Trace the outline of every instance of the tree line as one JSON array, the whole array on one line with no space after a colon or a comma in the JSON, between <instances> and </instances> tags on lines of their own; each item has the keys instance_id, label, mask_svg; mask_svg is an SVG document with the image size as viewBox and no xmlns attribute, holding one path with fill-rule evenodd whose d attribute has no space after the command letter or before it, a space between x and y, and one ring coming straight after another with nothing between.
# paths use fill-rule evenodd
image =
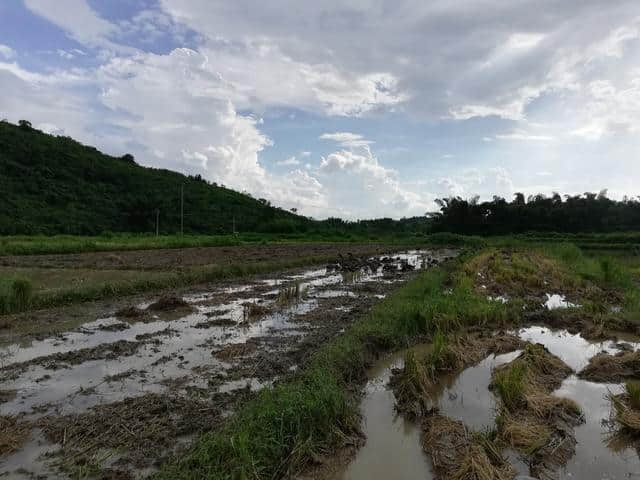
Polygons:
<instances>
[{"instance_id":1,"label":"tree line","mask_svg":"<svg viewBox=\"0 0 640 480\"><path fill-rule=\"evenodd\" d=\"M440 211L432 215L431 231L447 231L461 234L492 235L532 232L553 232L568 233L634 231L640 230L640 197L631 198L626 197L619 201L608 198L606 189L598 193L588 192L577 195L561 195L557 193L547 196L540 194L526 197L521 193L516 193L510 202L496 195L489 201L479 201L478 196L467 200L460 197L437 199Z\"/></svg>"}]
</instances>

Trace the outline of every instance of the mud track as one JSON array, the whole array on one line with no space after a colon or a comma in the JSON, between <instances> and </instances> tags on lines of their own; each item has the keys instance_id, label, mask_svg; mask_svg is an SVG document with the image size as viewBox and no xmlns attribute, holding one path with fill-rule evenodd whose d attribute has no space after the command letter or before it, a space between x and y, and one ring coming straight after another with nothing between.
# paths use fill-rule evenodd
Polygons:
<instances>
[{"instance_id":1,"label":"mud track","mask_svg":"<svg viewBox=\"0 0 640 480\"><path fill-rule=\"evenodd\" d=\"M121 269L144 270L169 270L178 267L199 267L205 265L224 265L295 260L304 257L325 257L352 254L356 256L378 254L401 249L404 247L379 244L287 244L253 245L226 247L213 247L124 251L94 252L71 254L54 254L19 256L0 256L0 266L15 267L102 269L106 270Z\"/></svg>"}]
</instances>

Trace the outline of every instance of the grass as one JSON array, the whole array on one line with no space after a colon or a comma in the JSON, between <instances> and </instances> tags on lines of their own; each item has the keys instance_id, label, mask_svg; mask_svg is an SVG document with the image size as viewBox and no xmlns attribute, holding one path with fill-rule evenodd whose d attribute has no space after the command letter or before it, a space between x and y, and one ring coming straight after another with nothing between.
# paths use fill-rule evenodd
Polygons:
<instances>
[{"instance_id":1,"label":"grass","mask_svg":"<svg viewBox=\"0 0 640 480\"><path fill-rule=\"evenodd\" d=\"M25 278L18 277L16 278L8 278L0 279L0 314L15 311L26 310L31 306L34 300L33 291L33 285L31 281Z\"/></svg>"},{"instance_id":2,"label":"grass","mask_svg":"<svg viewBox=\"0 0 640 480\"><path fill-rule=\"evenodd\" d=\"M9 280L0 278L0 314L16 313L31 309L55 307L76 303L106 299L165 289L186 287L192 285L271 272L281 270L326 263L335 259L331 256L310 256L291 260L208 266L185 271L171 272L136 272L136 275L128 276L124 279L106 280L104 276L100 276L93 281L81 282L75 285L57 290L38 290L32 287L28 302L24 301L28 288L19 287L14 296L10 282L17 281L8 276Z\"/></svg>"},{"instance_id":3,"label":"grass","mask_svg":"<svg viewBox=\"0 0 640 480\"><path fill-rule=\"evenodd\" d=\"M504 406L507 410L514 411L520 408L526 404L524 387L527 375L527 369L525 364L518 364L510 368L499 371L495 376L493 381L497 392L502 401Z\"/></svg>"},{"instance_id":4,"label":"grass","mask_svg":"<svg viewBox=\"0 0 640 480\"><path fill-rule=\"evenodd\" d=\"M625 383L625 389L627 394L629 398L630 407L640 410L640 382L636 380L630 380Z\"/></svg>"},{"instance_id":5,"label":"grass","mask_svg":"<svg viewBox=\"0 0 640 480\"><path fill-rule=\"evenodd\" d=\"M304 294L304 288L302 287L300 282L295 282L287 286L283 286L280 290L276 299L276 303L279 305L284 306L299 302L303 298Z\"/></svg>"},{"instance_id":6,"label":"grass","mask_svg":"<svg viewBox=\"0 0 640 480\"><path fill-rule=\"evenodd\" d=\"M100 236L78 236L66 235L44 236L38 235L0 236L0 255L20 255L53 254L133 250L164 249L199 247L235 246L245 244L296 243L322 242L327 243L356 243L417 244L481 247L486 243L480 237L471 237L446 233L428 235L412 233L391 233L380 235L371 235L352 233L311 232L302 234L282 234L248 233L221 235L164 235L158 236L139 234L118 234L106 233Z\"/></svg>"}]
</instances>

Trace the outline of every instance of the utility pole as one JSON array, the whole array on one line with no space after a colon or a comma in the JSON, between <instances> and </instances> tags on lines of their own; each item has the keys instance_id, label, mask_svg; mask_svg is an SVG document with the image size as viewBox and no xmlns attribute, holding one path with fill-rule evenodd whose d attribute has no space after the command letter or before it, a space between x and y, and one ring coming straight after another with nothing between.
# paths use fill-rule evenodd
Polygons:
<instances>
[{"instance_id":1,"label":"utility pole","mask_svg":"<svg viewBox=\"0 0 640 480\"><path fill-rule=\"evenodd\" d=\"M184 184L182 184L181 187L181 235L185 234L184 233Z\"/></svg>"},{"instance_id":2,"label":"utility pole","mask_svg":"<svg viewBox=\"0 0 640 480\"><path fill-rule=\"evenodd\" d=\"M156 236L159 236L159 209L156 209Z\"/></svg>"}]
</instances>

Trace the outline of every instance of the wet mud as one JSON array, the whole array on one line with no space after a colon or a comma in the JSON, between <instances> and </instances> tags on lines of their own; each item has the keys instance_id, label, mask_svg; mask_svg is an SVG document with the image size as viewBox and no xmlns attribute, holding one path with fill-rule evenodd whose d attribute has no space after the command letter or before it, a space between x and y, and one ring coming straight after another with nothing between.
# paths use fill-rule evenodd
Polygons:
<instances>
[{"instance_id":1,"label":"wet mud","mask_svg":"<svg viewBox=\"0 0 640 480\"><path fill-rule=\"evenodd\" d=\"M302 366L318 347L340 334L384 296L412 277L415 271L427 268L457 253L449 250L413 251L359 260L356 270L350 269L356 260L350 259L349 268L326 268L302 269L269 276L258 276L243 284L231 284L161 300L159 310L152 307L159 299L152 296L81 321L75 328L49 336L34 336L0 348L0 375L3 381L0 416L28 427L28 433L14 449L0 456L0 473L23 479L37 474L75 476L89 472L103 478L125 478L150 475L168 458L187 448L196 437L212 429L258 390L279 381Z\"/></svg>"}]
</instances>

